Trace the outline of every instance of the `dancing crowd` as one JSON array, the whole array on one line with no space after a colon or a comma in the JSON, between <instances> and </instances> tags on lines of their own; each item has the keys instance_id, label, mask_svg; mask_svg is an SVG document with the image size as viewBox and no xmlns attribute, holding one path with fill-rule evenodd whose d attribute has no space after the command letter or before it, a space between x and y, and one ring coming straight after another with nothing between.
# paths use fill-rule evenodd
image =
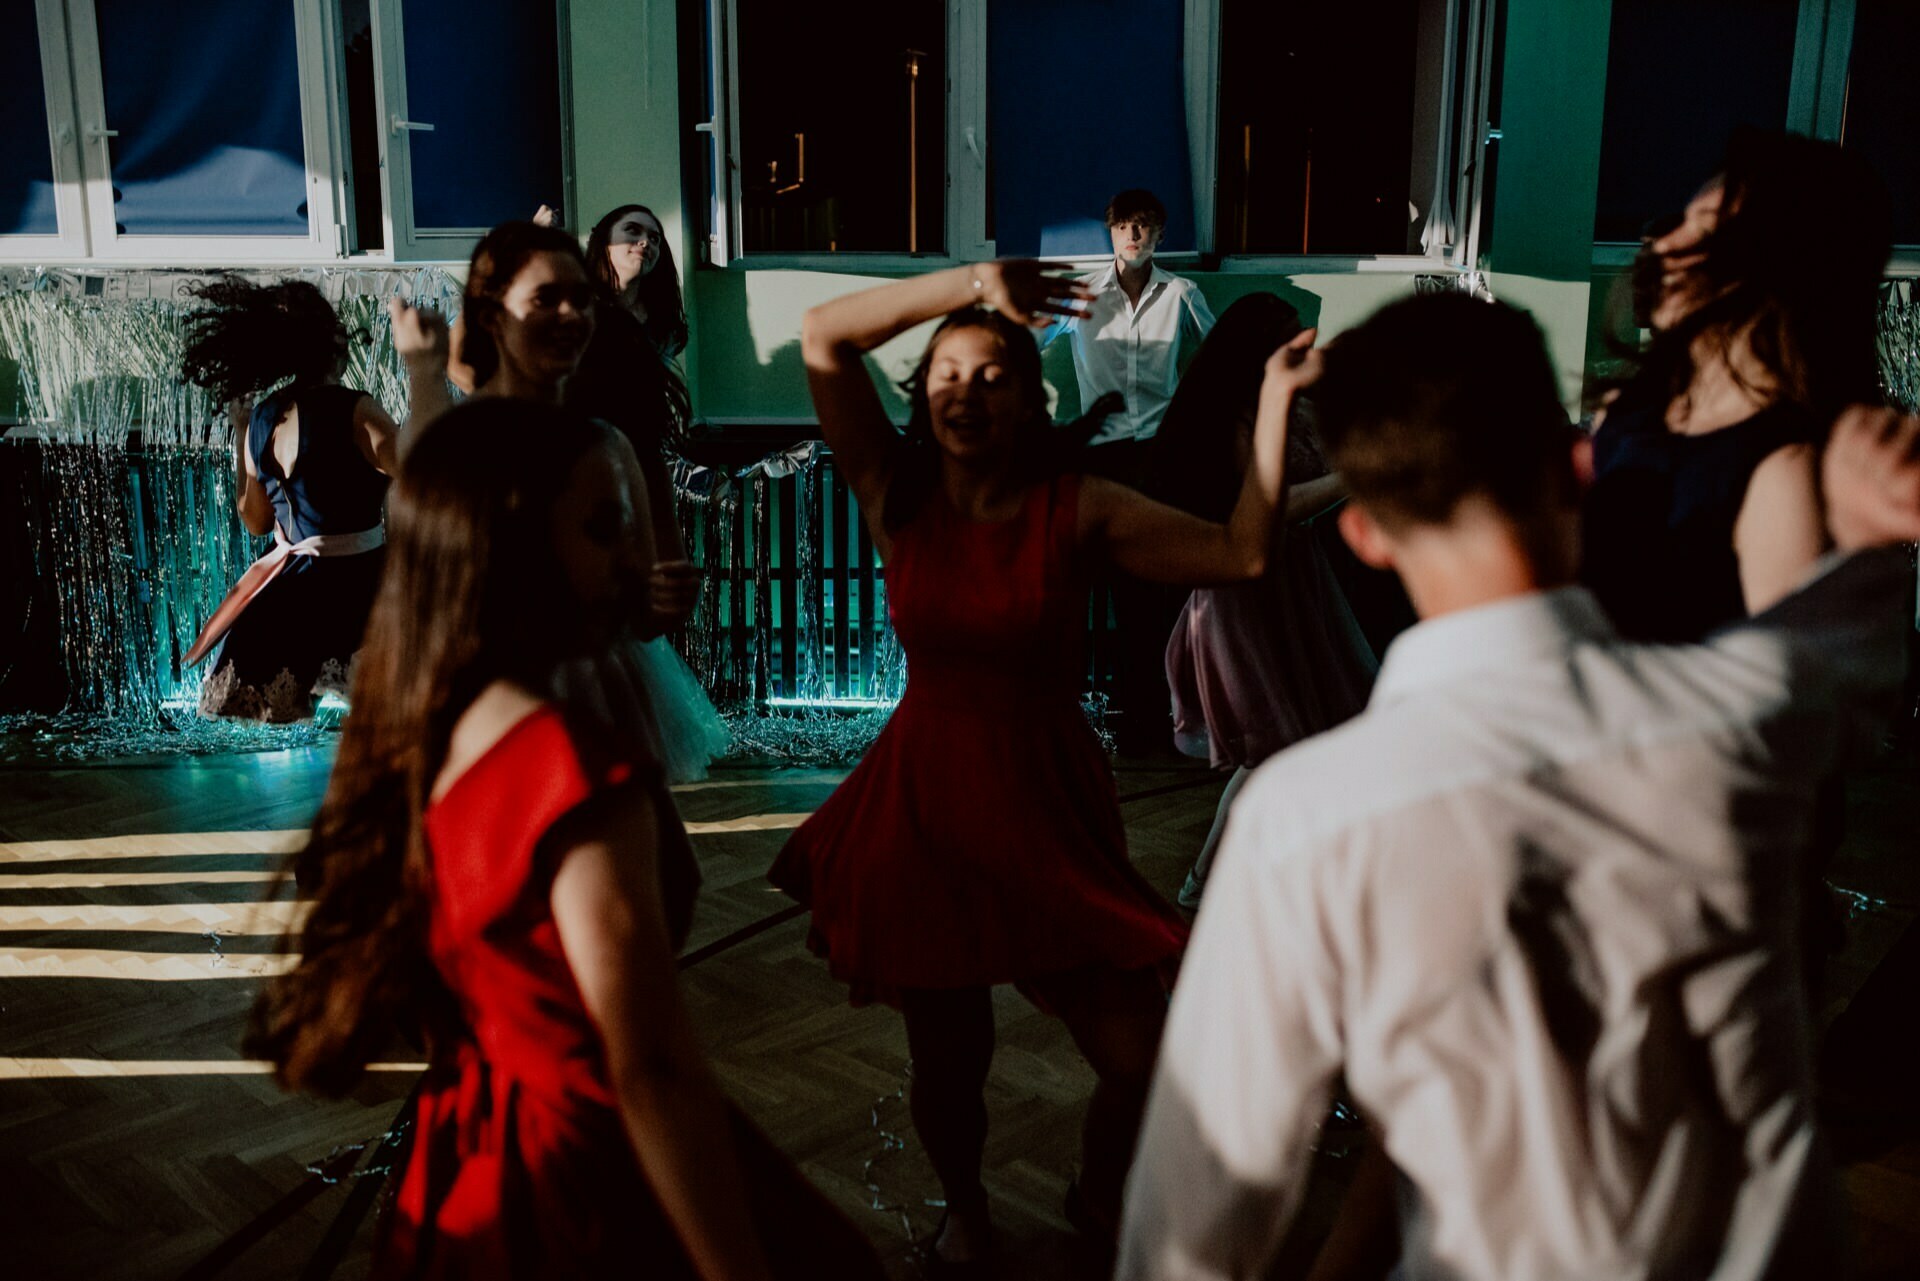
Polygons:
<instances>
[{"instance_id":1,"label":"dancing crowd","mask_svg":"<svg viewBox=\"0 0 1920 1281\"><path fill-rule=\"evenodd\" d=\"M1789 135L1743 132L1684 214L1649 232L1634 279L1644 340L1581 428L1570 422L1540 330L1522 310L1455 291L1396 300L1325 345L1285 300L1256 292L1214 316L1196 287L1153 262L1167 212L1148 192L1124 191L1107 210L1114 262L1078 279L1026 260L969 264L844 295L806 314L801 349L820 429L871 533L910 678L884 732L772 863L770 880L810 911L809 944L854 1001L898 1009L912 1060L910 1115L945 1199L924 1263L947 1275L995 1275L993 1208L982 1180L995 987L1009 984L1064 1026L1096 1077L1064 1216L1129 1279L1259 1277L1270 1267L1306 1186L1315 1137L1337 1101L1364 1120L1367 1153L1314 1275L1325 1278L1791 1278L1834 1269L1844 1229L1814 1103L1820 869L1838 843L1838 773L1900 691L1914 622L1908 543L1920 540L1920 423L1880 404L1872 324L1890 233L1881 183L1849 152ZM579 239L542 217L493 228L474 251L456 324L396 300L389 316L412 396L405 423L341 381L349 336L312 285L214 283L194 321L185 373L233 406L239 517L273 542L201 634L205 714L299 720L330 687L351 698L326 796L292 871L307 905L293 970L268 983L247 1039L288 1088L340 1094L398 1044L428 1058L410 1153L380 1238L382 1276L879 1277L874 1251L718 1087L675 983L700 877L668 785L698 778L725 747L725 727L665 637L690 616L701 584L676 522L665 454L688 427L680 282L658 218L624 204ZM1231 775L1177 911L1132 865L1109 761L1081 706L1090 593L1110 588L1123 639L1116 689L1126 751L1176 747ZM1335 558L1396 576L1416 621L1376 657ZM933 321L896 427L869 374L869 352ZM1041 351L1068 341L1088 415L1069 428L1050 419Z\"/></svg>"}]
</instances>

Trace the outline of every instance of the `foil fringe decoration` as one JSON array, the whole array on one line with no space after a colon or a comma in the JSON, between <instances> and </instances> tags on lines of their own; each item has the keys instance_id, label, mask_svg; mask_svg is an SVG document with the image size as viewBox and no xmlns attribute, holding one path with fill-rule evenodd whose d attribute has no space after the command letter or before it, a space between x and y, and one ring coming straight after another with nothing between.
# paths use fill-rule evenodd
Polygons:
<instances>
[{"instance_id":1,"label":"foil fringe decoration","mask_svg":"<svg viewBox=\"0 0 1920 1281\"><path fill-rule=\"evenodd\" d=\"M18 364L17 427L8 433L8 448L38 444L38 468L23 467L28 489L8 536L25 536L34 574L49 583L68 701L57 716L0 716L0 757L69 759L267 749L312 745L338 715L287 728L200 720L196 705L205 670L183 671L179 659L234 579L269 543L245 534L233 512L233 432L223 406L178 378L187 317L198 304L187 291L216 274L172 271L87 273L40 268L0 269L0 350ZM406 383L392 346L384 300L397 294L446 311L458 303L459 284L437 268L383 271L314 269L227 273L258 280L297 278L315 283L336 306L352 338L347 381L371 392L396 417L406 413Z\"/></svg>"}]
</instances>

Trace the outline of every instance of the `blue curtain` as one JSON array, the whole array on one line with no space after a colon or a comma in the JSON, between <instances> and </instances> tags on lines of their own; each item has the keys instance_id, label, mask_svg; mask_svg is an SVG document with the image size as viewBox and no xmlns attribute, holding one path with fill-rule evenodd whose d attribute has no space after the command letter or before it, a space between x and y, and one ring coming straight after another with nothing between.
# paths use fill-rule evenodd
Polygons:
<instances>
[{"instance_id":1,"label":"blue curtain","mask_svg":"<svg viewBox=\"0 0 1920 1281\"><path fill-rule=\"evenodd\" d=\"M1149 188L1167 205L1170 217L1162 252L1191 250L1196 246L1183 70L1184 0L992 0L989 11L989 96L993 168L993 234L1000 254L1091 255L1111 252L1102 214L1112 196L1125 188Z\"/></svg>"},{"instance_id":2,"label":"blue curtain","mask_svg":"<svg viewBox=\"0 0 1920 1281\"><path fill-rule=\"evenodd\" d=\"M52 235L58 233L51 154L35 10L32 3L0 4L0 119L6 122L0 130L0 234Z\"/></svg>"},{"instance_id":3,"label":"blue curtain","mask_svg":"<svg viewBox=\"0 0 1920 1281\"><path fill-rule=\"evenodd\" d=\"M108 126L120 132L111 142L116 216L122 235L304 236L309 229L293 5L285 0L198 0L190 9L143 0L95 0Z\"/></svg>"},{"instance_id":4,"label":"blue curtain","mask_svg":"<svg viewBox=\"0 0 1920 1281\"><path fill-rule=\"evenodd\" d=\"M563 202L557 18L552 0L408 0L404 10L408 115L415 121L434 124L434 131L410 133L413 215L416 228L484 228L505 220L529 218L541 202L557 206ZM636 65L646 51L633 50Z\"/></svg>"}]
</instances>

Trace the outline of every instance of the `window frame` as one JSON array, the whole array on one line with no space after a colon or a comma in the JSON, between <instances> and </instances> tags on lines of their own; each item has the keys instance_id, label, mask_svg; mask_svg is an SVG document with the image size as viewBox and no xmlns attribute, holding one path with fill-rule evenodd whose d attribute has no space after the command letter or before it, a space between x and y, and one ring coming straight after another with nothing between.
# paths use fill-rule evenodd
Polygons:
<instances>
[{"instance_id":1,"label":"window frame","mask_svg":"<svg viewBox=\"0 0 1920 1281\"><path fill-rule=\"evenodd\" d=\"M415 224L412 182L411 132L432 130L432 122L412 122L407 107L404 0L370 0L375 75L375 96L381 164L380 172L385 248L364 257L397 263L466 262L489 227L423 228ZM559 98L561 192L557 193L566 218L576 222L574 130L571 114L571 53L569 0L554 0ZM347 112L344 97L337 98L341 117ZM337 2L327 0L328 6L338 12Z\"/></svg>"},{"instance_id":2,"label":"window frame","mask_svg":"<svg viewBox=\"0 0 1920 1281\"><path fill-rule=\"evenodd\" d=\"M106 119L103 63L93 0L70 0L65 4L73 93L82 159L82 181L87 218L89 259L94 262L175 264L208 262L273 263L333 260L340 254L336 161L330 139L322 0L282 0L293 5L309 229L304 236L162 235L121 234L116 227L112 170L112 122Z\"/></svg>"},{"instance_id":3,"label":"window frame","mask_svg":"<svg viewBox=\"0 0 1920 1281\"><path fill-rule=\"evenodd\" d=\"M54 234L18 233L0 235L0 261L26 261L86 257L89 251L88 223L81 181L80 133L72 84L72 66L63 0L35 0L35 14L51 170L54 187L56 226Z\"/></svg>"},{"instance_id":4,"label":"window frame","mask_svg":"<svg viewBox=\"0 0 1920 1281\"><path fill-rule=\"evenodd\" d=\"M741 161L738 54L738 0L710 0L704 33L714 88L711 118L692 127L709 149L707 265L720 268L829 270L879 274L936 269L995 258L994 242L986 238L986 168L989 143L985 73L988 31L986 0L946 0L946 61L941 70L946 112L944 225L946 246L939 252L746 252L743 231L744 192ZM714 166L722 168L724 180L715 177ZM956 68L971 68L971 74L956 73Z\"/></svg>"},{"instance_id":5,"label":"window frame","mask_svg":"<svg viewBox=\"0 0 1920 1281\"><path fill-rule=\"evenodd\" d=\"M105 87L95 0L34 0L59 229L56 235L0 234L0 261L112 267L189 266L236 268L258 266L464 262L487 228L422 228L414 226L410 149L394 145L393 118L405 119L404 0L369 0L378 122L383 248L360 251L353 195L341 0L276 0L293 7L308 221L306 235L142 235L118 233L113 199L112 136L105 115ZM576 204L569 0L554 0L558 60L561 191L556 194L571 218Z\"/></svg>"},{"instance_id":6,"label":"window frame","mask_svg":"<svg viewBox=\"0 0 1920 1281\"><path fill-rule=\"evenodd\" d=\"M1491 0L1445 0L1443 67L1439 80L1435 167L1437 189L1444 181L1449 236L1428 253L1331 255L1241 254L1215 256L1221 0L1184 0L1186 108L1197 249L1158 256L1170 266L1214 265L1222 272L1285 274L1472 270L1478 258L1481 163L1489 136L1485 119L1494 29ZM703 33L714 92L710 118L691 127L707 154L706 266L742 270L803 270L877 274L924 270L987 260L996 256L995 242L987 238L988 5L985 0L947 0L947 247L939 254L789 252L747 253L743 245L737 44L737 0L710 0ZM1048 260L1068 267L1099 267L1106 256L1053 256Z\"/></svg>"}]
</instances>

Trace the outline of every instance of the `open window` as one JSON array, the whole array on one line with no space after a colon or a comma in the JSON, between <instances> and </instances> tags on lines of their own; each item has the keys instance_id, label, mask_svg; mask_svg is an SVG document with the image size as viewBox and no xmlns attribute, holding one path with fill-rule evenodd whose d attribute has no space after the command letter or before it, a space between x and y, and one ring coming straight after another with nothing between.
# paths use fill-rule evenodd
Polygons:
<instances>
[{"instance_id":1,"label":"open window","mask_svg":"<svg viewBox=\"0 0 1920 1281\"><path fill-rule=\"evenodd\" d=\"M373 0L365 7L379 89L372 128L383 163L385 219L380 234L396 260L463 259L489 227L504 220L528 218L542 203L566 210L571 203L570 141L563 95L564 7L551 0ZM356 120L357 138L369 131Z\"/></svg>"},{"instance_id":2,"label":"open window","mask_svg":"<svg viewBox=\"0 0 1920 1281\"><path fill-rule=\"evenodd\" d=\"M698 124L709 171L709 261L818 267L845 258L868 266L1020 254L1093 259L1109 252L1101 214L1113 193L1136 186L1153 190L1170 208L1165 254L1219 253L1249 259L1360 259L1391 267L1464 261L1484 140L1488 0L1351 0L1335 8L1269 0L860 0L832 26L776 0L705 0L707 120ZM1097 44L1104 56L1093 66L1073 52Z\"/></svg>"}]
</instances>

